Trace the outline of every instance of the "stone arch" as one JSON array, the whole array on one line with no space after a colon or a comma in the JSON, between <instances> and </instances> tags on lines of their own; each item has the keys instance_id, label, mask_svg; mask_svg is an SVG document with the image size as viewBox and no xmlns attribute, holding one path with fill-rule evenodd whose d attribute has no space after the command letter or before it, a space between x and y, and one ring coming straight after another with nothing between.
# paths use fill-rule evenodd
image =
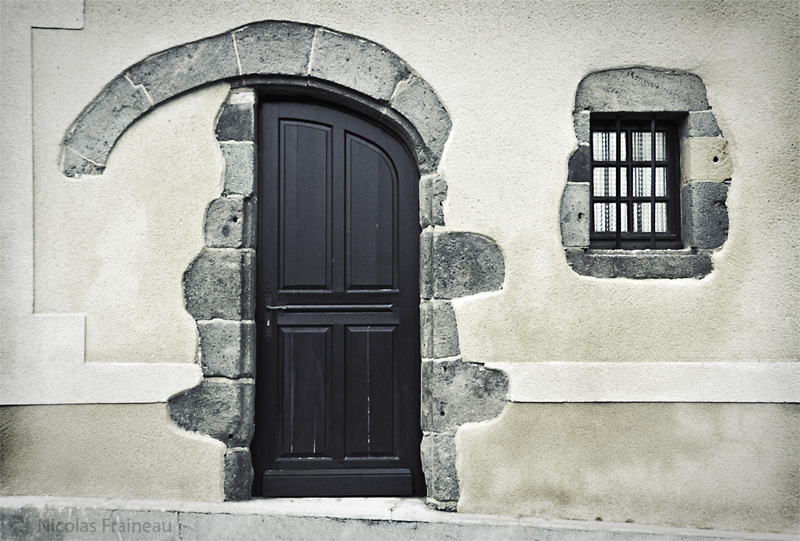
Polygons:
<instances>
[{"instance_id":1,"label":"stone arch","mask_svg":"<svg viewBox=\"0 0 800 541\"><path fill-rule=\"evenodd\" d=\"M131 124L159 104L197 88L224 80L232 88L218 115L215 131L224 161L222 194L207 207L204 229L205 246L185 272L183 280L186 309L197 321L199 339L198 358L204 377L200 384L168 399L170 418L183 429L212 436L226 444L224 459L224 493L227 500L249 499L253 475L249 446L253 434L255 345L255 221L257 169L255 126L258 94L301 94L340 104L389 128L413 150L420 173L420 302L422 375L421 458L428 491L428 502L437 508L454 510L460 494L456 471L455 432L462 423L479 421L498 415L506 400L508 382L504 374L461 359L451 299L502 288L505 272L502 252L493 240L476 233L438 230L444 225L443 206L448 187L438 168L452 122L435 91L398 56L375 42L318 26L284 21L262 21L157 53L134 65L112 80L75 121L62 142L62 171L67 176L102 175L115 142Z\"/></svg>"},{"instance_id":2,"label":"stone arch","mask_svg":"<svg viewBox=\"0 0 800 541\"><path fill-rule=\"evenodd\" d=\"M131 66L109 83L75 121L63 140L61 166L67 177L102 174L113 146L121 135L133 122L164 101L199 87L221 81L240 86L248 81L334 95L349 102L365 112L399 129L415 151L422 174L436 171L451 127L449 114L429 84L415 73L401 58L377 43L323 27L287 21L262 21L156 53Z\"/></svg>"}]
</instances>

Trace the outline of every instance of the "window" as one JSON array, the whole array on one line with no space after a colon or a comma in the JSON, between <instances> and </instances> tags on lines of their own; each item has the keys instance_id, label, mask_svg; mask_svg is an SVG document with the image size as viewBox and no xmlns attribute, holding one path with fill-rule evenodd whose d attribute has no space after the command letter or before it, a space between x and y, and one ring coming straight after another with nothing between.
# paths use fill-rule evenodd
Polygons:
<instances>
[{"instance_id":1,"label":"window","mask_svg":"<svg viewBox=\"0 0 800 541\"><path fill-rule=\"evenodd\" d=\"M662 115L639 116L619 114L615 115L591 115L590 248L646 249L683 248L679 230L678 139L677 119Z\"/></svg>"}]
</instances>

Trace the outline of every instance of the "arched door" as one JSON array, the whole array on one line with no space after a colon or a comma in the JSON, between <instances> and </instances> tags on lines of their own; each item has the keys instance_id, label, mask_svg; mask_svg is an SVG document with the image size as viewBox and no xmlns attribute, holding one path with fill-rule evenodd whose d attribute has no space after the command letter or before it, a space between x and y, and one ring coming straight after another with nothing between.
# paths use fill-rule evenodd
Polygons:
<instances>
[{"instance_id":1,"label":"arched door","mask_svg":"<svg viewBox=\"0 0 800 541\"><path fill-rule=\"evenodd\" d=\"M290 101L263 101L259 111L258 280L257 322L259 331L256 404L256 433L253 445L256 496L294 496L405 495L425 493L419 459L419 273L418 170L406 147L386 130L360 117L323 105Z\"/></svg>"}]
</instances>

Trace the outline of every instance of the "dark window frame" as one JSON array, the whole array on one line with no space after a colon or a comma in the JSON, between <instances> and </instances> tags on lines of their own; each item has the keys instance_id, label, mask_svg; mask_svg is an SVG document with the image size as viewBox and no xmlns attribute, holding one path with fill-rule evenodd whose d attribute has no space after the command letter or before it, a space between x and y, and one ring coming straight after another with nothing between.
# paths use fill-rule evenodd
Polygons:
<instances>
[{"instance_id":1,"label":"dark window frame","mask_svg":"<svg viewBox=\"0 0 800 541\"><path fill-rule=\"evenodd\" d=\"M680 205L680 123L685 114L675 113L591 113L589 147L590 153L590 202L589 206L590 248L597 249L660 250L667 249L682 249ZM617 159L610 161L594 161L594 132L617 131L617 142L625 131L626 159L621 160L621 147L617 144ZM594 196L594 167L617 167L617 185L612 196ZM616 231L606 232L594 231L595 218L594 213L595 203L616 203ZM649 131L651 135L651 161L633 161L632 131ZM633 203L648 203L650 207L651 226L649 232L632 233ZM651 179L650 196L638 197L633 196L633 167L644 167L651 168ZM655 206L657 202L667 202L667 232L655 232ZM655 167L666 167L666 195L657 197L655 187ZM655 143L655 132L664 132L666 136L666 160L656 161ZM627 231L622 231L620 208L625 203L631 211L627 213ZM622 197L620 168L626 168L626 195Z\"/></svg>"}]
</instances>

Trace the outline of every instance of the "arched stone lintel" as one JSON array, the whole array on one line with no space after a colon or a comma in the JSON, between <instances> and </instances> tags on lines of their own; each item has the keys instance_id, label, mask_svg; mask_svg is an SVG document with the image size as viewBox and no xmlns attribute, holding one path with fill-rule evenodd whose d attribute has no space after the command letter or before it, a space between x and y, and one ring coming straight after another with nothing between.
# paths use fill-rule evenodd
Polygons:
<instances>
[{"instance_id":1,"label":"arched stone lintel","mask_svg":"<svg viewBox=\"0 0 800 541\"><path fill-rule=\"evenodd\" d=\"M102 174L115 142L132 123L162 102L202 86L223 81L239 86L255 77L265 77L260 83L304 91L309 91L344 100L373 116L378 115L405 135L415 152L422 173L435 172L451 127L450 117L434 90L399 57L375 42L322 27L286 21L263 21L240 27L228 32L171 48L151 56L130 67L109 83L75 121L62 142L62 170L67 177Z\"/></svg>"}]
</instances>

